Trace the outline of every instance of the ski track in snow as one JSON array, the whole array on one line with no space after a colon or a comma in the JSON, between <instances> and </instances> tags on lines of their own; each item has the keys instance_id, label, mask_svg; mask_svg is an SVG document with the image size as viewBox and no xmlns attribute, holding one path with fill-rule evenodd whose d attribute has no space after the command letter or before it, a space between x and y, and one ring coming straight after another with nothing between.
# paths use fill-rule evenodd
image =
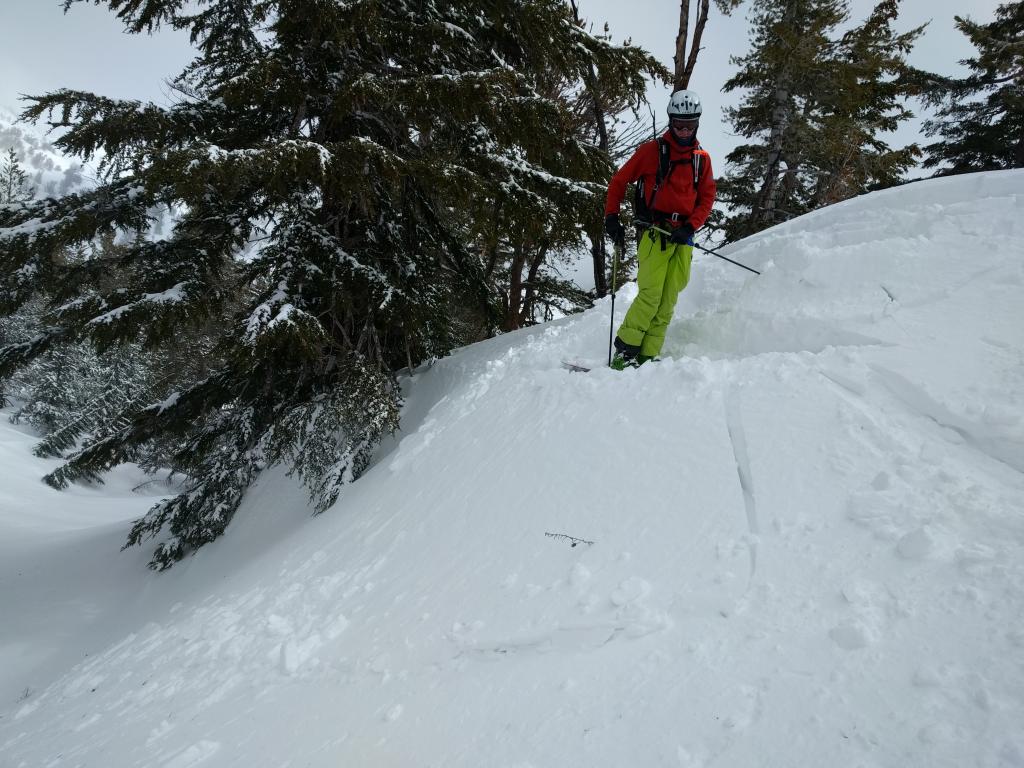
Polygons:
<instances>
[{"instance_id":1,"label":"ski track in snow","mask_svg":"<svg viewBox=\"0 0 1024 768\"><path fill-rule=\"evenodd\" d=\"M108 585L110 605L38 595L57 614L70 602L73 631L117 620L115 637L85 658L40 661L0 693L0 765L199 768L241 765L604 766L861 766L903 768L1024 767L1024 310L1024 172L922 182L848 201L759 234L726 253L764 272L760 278L700 255L659 363L621 374L604 368L609 302L590 312L462 349L408 380L404 431L380 450L373 469L328 514L285 527L284 510L303 521L302 495L280 476L251 494L227 537L163 575L135 573ZM24 648L55 633L25 619L37 636L0 636L0 663L32 658ZM595 370L578 375L559 365L584 353ZM0 583L29 587L4 568L5 539L0 535ZM543 533L559 532L595 542L574 547ZM615 309L620 320L636 288L627 284ZM46 543L11 527L41 553Z\"/></svg>"}]
</instances>

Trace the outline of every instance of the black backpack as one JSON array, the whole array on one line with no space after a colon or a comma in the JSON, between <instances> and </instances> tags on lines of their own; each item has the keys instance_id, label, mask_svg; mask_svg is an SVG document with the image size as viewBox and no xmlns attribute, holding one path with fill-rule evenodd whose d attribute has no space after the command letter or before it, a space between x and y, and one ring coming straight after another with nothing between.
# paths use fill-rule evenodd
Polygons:
<instances>
[{"instance_id":1,"label":"black backpack","mask_svg":"<svg viewBox=\"0 0 1024 768\"><path fill-rule=\"evenodd\" d=\"M642 178L636 182L633 207L635 221L651 224L670 218L672 214L659 211L655 208L656 197L661 186L667 182L673 170L679 165L691 165L693 169L693 182L696 189L699 184L704 168L701 156L695 151L690 158L674 161L670 161L670 152L668 142L663 138L657 138L659 149L659 164L652 193L648 203L644 182Z\"/></svg>"}]
</instances>

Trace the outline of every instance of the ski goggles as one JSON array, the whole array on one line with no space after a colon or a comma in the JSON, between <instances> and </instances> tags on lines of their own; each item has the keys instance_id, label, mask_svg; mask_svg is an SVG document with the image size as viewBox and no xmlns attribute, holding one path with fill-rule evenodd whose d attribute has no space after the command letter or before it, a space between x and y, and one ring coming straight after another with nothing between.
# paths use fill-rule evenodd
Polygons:
<instances>
[{"instance_id":1,"label":"ski goggles","mask_svg":"<svg viewBox=\"0 0 1024 768\"><path fill-rule=\"evenodd\" d=\"M670 118L670 124L673 130L683 133L693 133L697 130L699 123L699 119L679 118Z\"/></svg>"}]
</instances>

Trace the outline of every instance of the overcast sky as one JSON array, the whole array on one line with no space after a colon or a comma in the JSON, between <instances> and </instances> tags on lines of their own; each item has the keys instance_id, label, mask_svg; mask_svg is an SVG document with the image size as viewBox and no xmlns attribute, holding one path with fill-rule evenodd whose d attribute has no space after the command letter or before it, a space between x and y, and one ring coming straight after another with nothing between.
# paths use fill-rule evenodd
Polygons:
<instances>
[{"instance_id":1,"label":"overcast sky","mask_svg":"<svg viewBox=\"0 0 1024 768\"><path fill-rule=\"evenodd\" d=\"M92 91L106 96L168 102L164 80L179 73L191 58L187 35L165 29L154 36L125 34L115 16L105 6L97 7L90 2L78 2L64 15L61 0L0 0L0 107L19 110L18 95L43 93L63 87ZM705 111L700 134L703 146L720 158L738 143L718 117L723 106L736 102L736 94L721 94L721 86L734 72L728 57L745 53L749 44L745 8L726 19L713 8L691 86L702 95ZM956 62L974 53L964 37L954 29L953 16L969 7L969 16L982 22L991 20L998 1L992 0L903 0L900 30L932 22L911 56L911 62L922 68L950 75L960 70ZM630 38L671 67L679 10L679 0L580 0L581 12L599 28L606 20L616 41ZM917 140L917 122L900 131L891 142L896 147ZM863 20L874 4L868 0L852 0L853 20ZM654 108L663 113L668 91L651 93Z\"/></svg>"}]
</instances>

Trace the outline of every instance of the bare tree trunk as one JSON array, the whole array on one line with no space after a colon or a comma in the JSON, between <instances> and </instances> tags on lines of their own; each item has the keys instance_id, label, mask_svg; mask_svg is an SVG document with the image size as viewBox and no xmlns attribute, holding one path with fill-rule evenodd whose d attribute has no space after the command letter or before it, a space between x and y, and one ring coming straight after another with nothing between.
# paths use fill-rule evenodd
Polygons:
<instances>
[{"instance_id":1,"label":"bare tree trunk","mask_svg":"<svg viewBox=\"0 0 1024 768\"><path fill-rule=\"evenodd\" d=\"M598 145L602 150L607 152L609 147L609 138L606 123L606 116L599 93L597 74L592 62L589 67L589 71L586 76L586 86L591 98L595 123L598 133L599 142Z\"/></svg>"},{"instance_id":2,"label":"bare tree trunk","mask_svg":"<svg viewBox=\"0 0 1024 768\"><path fill-rule=\"evenodd\" d=\"M591 234L593 265L594 270L595 290L597 298L601 298L608 295L609 290L606 272L606 255L607 253L604 238L603 227L598 227L596 235Z\"/></svg>"},{"instance_id":3,"label":"bare tree trunk","mask_svg":"<svg viewBox=\"0 0 1024 768\"><path fill-rule=\"evenodd\" d=\"M784 141L793 117L794 104L792 98L792 73L785 62L775 84L774 101L770 118L771 123L768 152L768 159L764 180L751 216L752 221L759 225L754 229L762 229L775 224L779 194L781 190L781 163L786 162L786 175L796 172L790 160L784 156ZM794 26L795 3L788 2L782 18L783 28L790 29Z\"/></svg>"},{"instance_id":4,"label":"bare tree trunk","mask_svg":"<svg viewBox=\"0 0 1024 768\"><path fill-rule=\"evenodd\" d=\"M687 58L686 51L688 36L690 9L690 0L681 0L680 15L674 59L674 91L685 89L687 84L685 74L685 70Z\"/></svg>"},{"instance_id":5,"label":"bare tree trunk","mask_svg":"<svg viewBox=\"0 0 1024 768\"><path fill-rule=\"evenodd\" d=\"M500 244L499 231L500 203L495 203L493 227L487 243L483 246L486 248L485 255L488 260L485 272L485 279L490 280L494 274L499 256L499 242Z\"/></svg>"},{"instance_id":6,"label":"bare tree trunk","mask_svg":"<svg viewBox=\"0 0 1024 768\"><path fill-rule=\"evenodd\" d=\"M547 256L549 245L545 241L531 260L530 266L525 287L526 289L520 314L520 327L531 324L536 296L536 286L539 270Z\"/></svg>"},{"instance_id":7,"label":"bare tree trunk","mask_svg":"<svg viewBox=\"0 0 1024 768\"><path fill-rule=\"evenodd\" d=\"M774 97L774 104L771 116L771 131L769 140L768 161L765 175L755 208L752 212L754 221L769 226L775 223L775 212L779 190L780 170L784 158L783 143L791 117L792 106L790 102L789 77L785 71L776 86Z\"/></svg>"},{"instance_id":8,"label":"bare tree trunk","mask_svg":"<svg viewBox=\"0 0 1024 768\"><path fill-rule=\"evenodd\" d=\"M676 50L674 58L675 69L674 74L674 91L682 90L687 88L696 64L703 32L708 19L709 13L710 0L700 0L700 5L694 27L694 33L688 56L686 51L688 36L690 9L690 0L681 0L681 6L679 28L676 40Z\"/></svg>"},{"instance_id":9,"label":"bare tree trunk","mask_svg":"<svg viewBox=\"0 0 1024 768\"><path fill-rule=\"evenodd\" d=\"M602 204L597 211L597 217L591 232L596 232L596 237L592 234L592 254L595 279L595 291L598 298L604 297L609 292L605 276L606 268L606 254L604 241L603 200ZM600 102L596 85L596 74L591 66L590 76L587 83L587 87L592 96L594 107L594 117L598 128L599 140L599 147L604 153L609 153L609 139L605 119L605 114Z\"/></svg>"},{"instance_id":10,"label":"bare tree trunk","mask_svg":"<svg viewBox=\"0 0 1024 768\"><path fill-rule=\"evenodd\" d=\"M709 13L709 4L710 0L701 0L701 4L695 25L693 39L689 55L683 75L683 78L679 87L684 88L688 87L689 82L696 64L697 57L700 50L700 45L704 29L708 19Z\"/></svg>"},{"instance_id":11,"label":"bare tree trunk","mask_svg":"<svg viewBox=\"0 0 1024 768\"><path fill-rule=\"evenodd\" d=\"M514 248L512 259L510 267L508 301L505 321L503 330L508 331L515 330L520 327L519 316L522 299L522 271L525 261L525 250L522 243L517 243Z\"/></svg>"},{"instance_id":12,"label":"bare tree trunk","mask_svg":"<svg viewBox=\"0 0 1024 768\"><path fill-rule=\"evenodd\" d=\"M606 114L599 90L596 70L592 63L585 74L585 86L592 103L593 115L598 135L598 145L602 152L609 153L610 145L606 122ZM603 215L599 215L594 225L588 228L592 243L591 251L595 281L595 291L598 298L604 297L608 292L607 282L605 277L606 254L603 236ZM576 0L571 0L574 21L579 27L583 25ZM603 207L598 212L603 214Z\"/></svg>"}]
</instances>

